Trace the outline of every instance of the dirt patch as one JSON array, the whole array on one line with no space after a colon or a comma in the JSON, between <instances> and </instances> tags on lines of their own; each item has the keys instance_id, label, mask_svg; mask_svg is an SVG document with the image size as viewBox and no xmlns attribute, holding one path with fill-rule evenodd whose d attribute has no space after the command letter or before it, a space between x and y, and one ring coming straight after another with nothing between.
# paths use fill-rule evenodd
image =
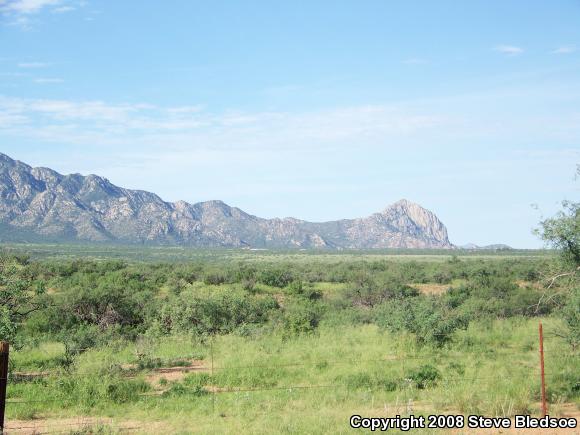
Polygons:
<instances>
[{"instance_id":1,"label":"dirt patch","mask_svg":"<svg viewBox=\"0 0 580 435\"><path fill-rule=\"evenodd\" d=\"M166 367L158 368L153 370L148 374L146 376L146 381L155 387L159 385L160 381L163 379L169 382L182 380L188 373L195 372L207 372L211 371L211 367L207 367L203 360L191 360L190 364L186 366Z\"/></svg>"},{"instance_id":2,"label":"dirt patch","mask_svg":"<svg viewBox=\"0 0 580 435\"><path fill-rule=\"evenodd\" d=\"M393 361L401 359L401 357L397 355L391 354L386 354L383 359L387 361Z\"/></svg>"},{"instance_id":3,"label":"dirt patch","mask_svg":"<svg viewBox=\"0 0 580 435\"><path fill-rule=\"evenodd\" d=\"M219 387L211 385L207 385L203 387L207 392L211 393L215 393L226 392L230 391L230 389L223 387Z\"/></svg>"},{"instance_id":4,"label":"dirt patch","mask_svg":"<svg viewBox=\"0 0 580 435\"><path fill-rule=\"evenodd\" d=\"M134 432L145 433L154 433L162 427L161 422L148 423L126 420L120 421L109 418L89 417L79 416L81 417L59 418L44 417L31 420L9 420L6 422L5 435L16 434L22 435L26 434L35 435L54 433L66 433L83 430L96 429L100 427L104 427L120 433Z\"/></svg>"},{"instance_id":5,"label":"dirt patch","mask_svg":"<svg viewBox=\"0 0 580 435\"><path fill-rule=\"evenodd\" d=\"M449 284L438 284L434 283L416 284L413 283L408 285L424 294L433 295L437 295L444 294L452 286Z\"/></svg>"},{"instance_id":6,"label":"dirt patch","mask_svg":"<svg viewBox=\"0 0 580 435\"><path fill-rule=\"evenodd\" d=\"M283 308L285 303L286 296L282 294L278 293L274 294L271 296L275 299L279 306Z\"/></svg>"},{"instance_id":7,"label":"dirt patch","mask_svg":"<svg viewBox=\"0 0 580 435\"><path fill-rule=\"evenodd\" d=\"M527 288L532 288L540 290L546 288L544 287L543 287L541 283L522 280L516 280L515 282L517 286L524 289Z\"/></svg>"},{"instance_id":8,"label":"dirt patch","mask_svg":"<svg viewBox=\"0 0 580 435\"><path fill-rule=\"evenodd\" d=\"M565 404L558 405L554 405L554 406L561 416L566 417L574 417L580 420L580 404L570 403L563 403ZM538 403L538 407L540 406Z\"/></svg>"},{"instance_id":9,"label":"dirt patch","mask_svg":"<svg viewBox=\"0 0 580 435\"><path fill-rule=\"evenodd\" d=\"M43 371L36 372L14 372L10 374L10 380L18 382L18 381L22 382L31 381L40 378L49 376L51 372Z\"/></svg>"}]
</instances>

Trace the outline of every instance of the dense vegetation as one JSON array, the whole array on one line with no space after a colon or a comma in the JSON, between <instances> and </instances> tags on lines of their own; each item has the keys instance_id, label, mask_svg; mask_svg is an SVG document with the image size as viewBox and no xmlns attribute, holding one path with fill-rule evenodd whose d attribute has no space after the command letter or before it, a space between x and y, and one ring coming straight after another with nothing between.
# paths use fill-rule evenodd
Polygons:
<instances>
[{"instance_id":1,"label":"dense vegetation","mask_svg":"<svg viewBox=\"0 0 580 435\"><path fill-rule=\"evenodd\" d=\"M201 338L216 334L238 333L257 334L264 330L283 336L313 332L321 321L356 324L374 324L394 332L405 331L416 334L417 340L438 346L451 339L455 330L466 328L472 321L489 318L529 317L550 314L562 301L563 296L556 295L538 306L543 293L538 271L550 269L549 261L507 259L466 261L455 256L443 261L411 261L400 262L368 260L301 263L273 261L226 263L151 264L143 263L131 264L118 260L109 261L79 260L67 262L31 262L25 257L3 258L3 268L21 279L7 278L13 286L35 287L34 308L15 339L17 344L41 340L72 341L85 349L115 339L135 340L142 336L159 336L185 333ZM20 310L3 323L10 339L22 313L32 307L29 292L27 298L19 301ZM433 284L439 294L431 295L420 291L421 284ZM324 293L321 289L325 285L343 290Z\"/></svg>"},{"instance_id":2,"label":"dense vegetation","mask_svg":"<svg viewBox=\"0 0 580 435\"><path fill-rule=\"evenodd\" d=\"M396 257L373 254L326 255L296 254L215 253L184 262L150 262L116 259L31 259L27 255L5 254L0 260L0 337L13 343L7 421L16 419L49 422L73 416L108 416L117 421L102 431L121 431L128 419L139 422L139 431L160 431L157 421L176 430L190 431L192 418L201 432L239 432L270 433L273 426L280 431L318 433L347 430L347 417L354 412L370 415L418 412L457 412L496 415L537 412L537 320L545 322L549 397L553 413L563 412L580 399L580 365L578 355L580 320L577 244L577 208L543 223L540 234L561 249L562 256L504 255L477 256L445 254Z\"/></svg>"}]
</instances>

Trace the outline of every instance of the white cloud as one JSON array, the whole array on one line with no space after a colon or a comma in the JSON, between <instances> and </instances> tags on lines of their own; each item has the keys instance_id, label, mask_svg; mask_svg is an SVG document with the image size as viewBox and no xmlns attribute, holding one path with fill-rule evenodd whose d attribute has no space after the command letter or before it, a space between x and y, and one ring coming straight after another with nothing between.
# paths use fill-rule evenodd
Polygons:
<instances>
[{"instance_id":1,"label":"white cloud","mask_svg":"<svg viewBox=\"0 0 580 435\"><path fill-rule=\"evenodd\" d=\"M71 4L72 0L0 0L0 14L6 18L9 25L17 26L24 30L28 30L32 28L32 24L36 21L34 17L38 15L44 11L48 11L54 13L63 13L71 11L75 9ZM77 2L75 6L84 6L83 2Z\"/></svg>"},{"instance_id":2,"label":"white cloud","mask_svg":"<svg viewBox=\"0 0 580 435\"><path fill-rule=\"evenodd\" d=\"M1 10L8 13L25 14L30 14L38 12L44 8L51 6L55 6L61 4L63 0L4 0L0 2L0 6Z\"/></svg>"},{"instance_id":3,"label":"white cloud","mask_svg":"<svg viewBox=\"0 0 580 435\"><path fill-rule=\"evenodd\" d=\"M71 6L61 6L63 7L58 7L53 9L52 12L55 13L64 13L69 12L75 10L75 8Z\"/></svg>"},{"instance_id":4,"label":"white cloud","mask_svg":"<svg viewBox=\"0 0 580 435\"><path fill-rule=\"evenodd\" d=\"M209 113L200 106L161 107L147 104L111 104L100 101L79 101L0 97L0 113L17 117L19 122L14 125L4 122L0 128L0 133L26 137L35 137L46 141L83 144L139 144L161 143L178 146L185 144L199 147L256 149L288 147L329 146L349 146L356 144L384 142L386 138L396 139L449 124L448 119L416 110L384 105L355 106L298 113L292 112L251 112L229 111L218 113Z\"/></svg>"},{"instance_id":5,"label":"white cloud","mask_svg":"<svg viewBox=\"0 0 580 435\"><path fill-rule=\"evenodd\" d=\"M21 62L23 63L19 63L18 66L19 68L30 69L43 68L48 66L48 64L47 63L39 62Z\"/></svg>"},{"instance_id":6,"label":"white cloud","mask_svg":"<svg viewBox=\"0 0 580 435\"><path fill-rule=\"evenodd\" d=\"M565 46L561 46L551 52L554 54L567 54L575 52L577 50L576 46L572 45L567 45Z\"/></svg>"},{"instance_id":7,"label":"white cloud","mask_svg":"<svg viewBox=\"0 0 580 435\"><path fill-rule=\"evenodd\" d=\"M95 100L36 99L0 96L0 111L3 121L0 127L0 138L18 138L46 144L57 143L78 146L100 146L123 147L129 149L154 147L183 148L198 150L245 150L258 153L267 150L304 150L309 148L324 149L333 152L354 148L363 150L384 149L400 150L410 146L427 149L445 142L469 141L482 144L498 137L529 141L577 140L580 132L577 111L572 114L565 110L557 114L547 109L564 100L568 103L580 99L580 89L573 93L569 88L511 89L383 104L346 106L314 110L292 111L211 111L199 105L183 106L162 106L147 104L117 103ZM532 104L546 109L536 114L517 108Z\"/></svg>"},{"instance_id":8,"label":"white cloud","mask_svg":"<svg viewBox=\"0 0 580 435\"><path fill-rule=\"evenodd\" d=\"M0 111L0 129L9 127L21 124L27 121L26 117L21 115L8 112L4 112Z\"/></svg>"},{"instance_id":9,"label":"white cloud","mask_svg":"<svg viewBox=\"0 0 580 435\"><path fill-rule=\"evenodd\" d=\"M35 81L34 82L38 84L54 84L63 83L64 81L63 79L57 78L37 78L33 80Z\"/></svg>"},{"instance_id":10,"label":"white cloud","mask_svg":"<svg viewBox=\"0 0 580 435\"><path fill-rule=\"evenodd\" d=\"M495 51L505 54L509 56L514 56L522 54L525 51L521 48L516 46L508 45L499 45L494 48Z\"/></svg>"}]
</instances>

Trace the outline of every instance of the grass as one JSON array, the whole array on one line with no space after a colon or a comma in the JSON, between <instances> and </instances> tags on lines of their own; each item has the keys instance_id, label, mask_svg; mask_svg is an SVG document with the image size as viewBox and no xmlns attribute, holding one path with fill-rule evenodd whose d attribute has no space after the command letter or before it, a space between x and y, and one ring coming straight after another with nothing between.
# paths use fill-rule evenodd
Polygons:
<instances>
[{"instance_id":1,"label":"grass","mask_svg":"<svg viewBox=\"0 0 580 435\"><path fill-rule=\"evenodd\" d=\"M417 249L349 250L310 250L306 251L290 250L261 250L257 251L235 248L223 248L209 249L186 247L125 245L109 244L91 244L3 243L2 248L3 252L30 255L33 259L56 260L68 260L81 258L90 259L118 259L136 262L187 262L199 260L206 262L229 260L234 261L291 261L295 263L316 261L325 262L334 262L355 261L363 259L370 260L411 261L415 260L446 261L453 255L464 258L478 259L495 258L525 258L554 257L556 253L546 250L517 249L505 251L492 251Z\"/></svg>"},{"instance_id":2,"label":"grass","mask_svg":"<svg viewBox=\"0 0 580 435\"><path fill-rule=\"evenodd\" d=\"M201 262L211 264L198 274L195 262L188 265L161 265L164 275L182 269L180 293L185 303L189 298L221 295L231 292L246 298L273 296L283 308L297 301L296 289L272 287L258 281L247 291L243 280L215 285L207 284L206 276L228 266L260 262L262 269L282 264L302 279L305 287L323 296L315 301L300 296L305 303L320 304L326 312L314 332L298 335L284 334L275 321L259 324L245 324L228 334L210 337L181 334L159 337L154 330L139 329L138 334L116 337L75 354L71 366L62 364L69 357L64 346L53 337L31 336L26 346L11 353L11 370L23 376L11 378L8 390L7 422L32 423L43 429L79 433L124 433L130 426L133 433L349 433L348 419L351 415L378 416L443 413L481 414L487 416L511 416L517 413L539 414L538 318L518 317L472 321L467 329L455 331L450 342L439 348L418 345L414 334L386 332L370 322L370 309L363 305L353 306L348 297L356 277L341 282L344 270L364 272L385 282L396 276L426 293L439 293L450 287L458 288L468 283L469 277L436 278L436 273L455 267L449 251L430 251L394 256L394 252L371 253L251 252L239 250L198 251L185 248L137 248L131 247L26 245L34 258L58 259L84 257L125 259L129 261ZM547 383L551 414L580 412L580 359L558 335L563 326L556 317L544 317ZM519 251L482 254L457 251L466 274L475 273L482 264L506 276L513 267L527 289L526 271L550 256L541 251ZM46 276L54 294L72 294L88 284L80 278L93 275L80 273L69 278ZM174 282L160 282L152 297L159 305L175 291ZM129 266L128 272L147 277L157 265ZM109 274L110 283L120 274ZM63 286L78 279L79 285ZM19 245L9 249L24 249Z\"/></svg>"},{"instance_id":3,"label":"grass","mask_svg":"<svg viewBox=\"0 0 580 435\"><path fill-rule=\"evenodd\" d=\"M51 375L24 382L11 384L9 390L8 419L33 419L45 416L67 418L85 415L141 422L154 428L160 422L174 433L191 431L193 422L198 433L259 433L286 432L309 433L347 432L348 417L354 413L372 416L399 413L459 412L507 416L519 413L536 413L539 399L538 377L537 320L514 318L473 324L465 331L457 333L454 342L443 349L418 348L411 336L394 336L372 325L335 327L322 325L317 333L288 339L271 334L246 337L233 334L218 337L205 343L183 336L129 343L121 343L81 353L69 373L51 368ZM546 335L546 365L550 402L579 401L573 386L580 382L580 367L578 355L571 354L553 333L559 329L558 320L544 319ZM163 365L185 358L203 359L209 370L189 374L177 381L167 381L161 394L152 394L156 388L145 381L146 374L155 371L155 367L139 367L126 374L120 369L125 365L138 363L143 353L159 359ZM49 369L65 350L54 343L42 343L39 348L28 348L13 353L12 358L17 367ZM438 372L436 380L421 386L415 378L426 366L430 366ZM30 404L18 404L13 401L35 401Z\"/></svg>"}]
</instances>

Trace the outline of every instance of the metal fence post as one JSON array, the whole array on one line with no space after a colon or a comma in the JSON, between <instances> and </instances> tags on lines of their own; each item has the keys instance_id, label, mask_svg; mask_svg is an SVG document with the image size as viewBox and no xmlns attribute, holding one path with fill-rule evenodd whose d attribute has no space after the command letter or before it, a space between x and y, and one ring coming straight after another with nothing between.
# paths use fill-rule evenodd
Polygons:
<instances>
[{"instance_id":1,"label":"metal fence post","mask_svg":"<svg viewBox=\"0 0 580 435\"><path fill-rule=\"evenodd\" d=\"M544 358L543 337L543 329L541 321L539 325L540 361L541 375L541 390L542 412L542 416L546 416L548 411L547 408L546 394L545 381Z\"/></svg>"}]
</instances>

